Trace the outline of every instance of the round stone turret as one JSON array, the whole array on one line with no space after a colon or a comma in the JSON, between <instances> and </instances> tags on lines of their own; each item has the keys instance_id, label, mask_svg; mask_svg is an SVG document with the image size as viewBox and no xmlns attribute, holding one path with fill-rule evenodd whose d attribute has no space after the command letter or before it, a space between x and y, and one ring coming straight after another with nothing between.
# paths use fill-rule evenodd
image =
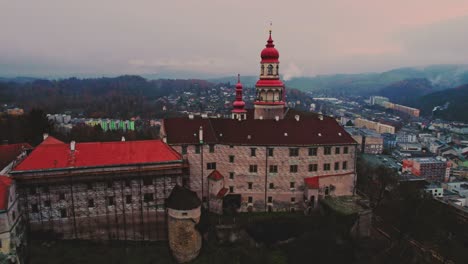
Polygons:
<instances>
[{"instance_id":1,"label":"round stone turret","mask_svg":"<svg viewBox=\"0 0 468 264\"><path fill-rule=\"evenodd\" d=\"M184 187L177 185L176 184L167 200L168 220L168 229L169 245L175 259L180 263L188 262L196 258L200 251L202 244L202 236L195 227L199 222L201 214L201 202L196 193Z\"/></svg>"}]
</instances>

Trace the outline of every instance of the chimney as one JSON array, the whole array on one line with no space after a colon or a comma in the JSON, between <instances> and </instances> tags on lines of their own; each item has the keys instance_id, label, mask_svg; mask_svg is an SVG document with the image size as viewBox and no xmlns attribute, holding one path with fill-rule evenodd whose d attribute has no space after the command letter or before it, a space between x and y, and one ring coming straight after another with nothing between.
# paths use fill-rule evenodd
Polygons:
<instances>
[{"instance_id":1,"label":"chimney","mask_svg":"<svg viewBox=\"0 0 468 264\"><path fill-rule=\"evenodd\" d=\"M75 141L71 141L70 144L70 151L75 151L76 147L76 142Z\"/></svg>"},{"instance_id":2,"label":"chimney","mask_svg":"<svg viewBox=\"0 0 468 264\"><path fill-rule=\"evenodd\" d=\"M49 134L47 133L43 133L43 140L46 140L48 138Z\"/></svg>"},{"instance_id":3,"label":"chimney","mask_svg":"<svg viewBox=\"0 0 468 264\"><path fill-rule=\"evenodd\" d=\"M124 136L122 136L121 139L122 142L125 142L126 140Z\"/></svg>"},{"instance_id":4,"label":"chimney","mask_svg":"<svg viewBox=\"0 0 468 264\"><path fill-rule=\"evenodd\" d=\"M202 143L203 143L203 130L202 126L200 126L199 131L199 142Z\"/></svg>"},{"instance_id":5,"label":"chimney","mask_svg":"<svg viewBox=\"0 0 468 264\"><path fill-rule=\"evenodd\" d=\"M300 121L300 116L299 115L295 115L295 119L296 121Z\"/></svg>"},{"instance_id":6,"label":"chimney","mask_svg":"<svg viewBox=\"0 0 468 264\"><path fill-rule=\"evenodd\" d=\"M194 115L193 114L189 114L188 118L189 116L189 119L193 120L191 119L194 119Z\"/></svg>"},{"instance_id":7,"label":"chimney","mask_svg":"<svg viewBox=\"0 0 468 264\"><path fill-rule=\"evenodd\" d=\"M323 115L321 114L319 114L319 120L323 120Z\"/></svg>"},{"instance_id":8,"label":"chimney","mask_svg":"<svg viewBox=\"0 0 468 264\"><path fill-rule=\"evenodd\" d=\"M275 116L275 120L278 121L279 121L279 116Z\"/></svg>"},{"instance_id":9,"label":"chimney","mask_svg":"<svg viewBox=\"0 0 468 264\"><path fill-rule=\"evenodd\" d=\"M263 116L260 116L259 119L262 120L263 120Z\"/></svg>"}]
</instances>

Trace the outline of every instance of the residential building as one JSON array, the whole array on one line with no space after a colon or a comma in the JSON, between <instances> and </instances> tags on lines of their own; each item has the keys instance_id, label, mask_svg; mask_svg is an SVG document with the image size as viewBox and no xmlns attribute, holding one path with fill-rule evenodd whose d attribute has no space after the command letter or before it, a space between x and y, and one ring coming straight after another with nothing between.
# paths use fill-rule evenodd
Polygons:
<instances>
[{"instance_id":1,"label":"residential building","mask_svg":"<svg viewBox=\"0 0 468 264\"><path fill-rule=\"evenodd\" d=\"M409 172L417 176L430 180L442 182L448 180L450 175L450 165L448 162L439 160L435 158L429 157L427 158L418 158L404 159L402 163L402 172Z\"/></svg>"}]
</instances>

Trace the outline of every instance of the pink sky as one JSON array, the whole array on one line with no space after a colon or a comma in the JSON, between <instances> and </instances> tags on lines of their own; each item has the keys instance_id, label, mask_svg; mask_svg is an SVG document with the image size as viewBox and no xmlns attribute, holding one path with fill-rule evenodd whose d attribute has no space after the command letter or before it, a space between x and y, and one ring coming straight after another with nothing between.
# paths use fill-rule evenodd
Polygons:
<instances>
[{"instance_id":1,"label":"pink sky","mask_svg":"<svg viewBox=\"0 0 468 264\"><path fill-rule=\"evenodd\" d=\"M259 54L266 41L269 21L273 21L273 36L280 53L283 72L293 76L323 74L381 71L399 67L446 63L465 63L468 59L468 38L465 30L468 26L468 0L338 0L316 1L309 0L291 1L261 0L251 1L187 0L181 1L139 0L135 1L113 0L84 0L76 1L42 0L38 1L0 1L0 75L44 75L150 73L176 71L182 75L186 72L194 72L207 76L212 75L257 74Z\"/></svg>"}]
</instances>

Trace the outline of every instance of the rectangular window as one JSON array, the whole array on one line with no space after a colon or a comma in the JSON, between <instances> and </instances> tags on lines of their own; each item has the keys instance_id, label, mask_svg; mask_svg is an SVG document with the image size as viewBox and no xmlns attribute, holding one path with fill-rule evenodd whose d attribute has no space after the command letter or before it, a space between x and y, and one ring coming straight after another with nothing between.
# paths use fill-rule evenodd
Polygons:
<instances>
[{"instance_id":1,"label":"rectangular window","mask_svg":"<svg viewBox=\"0 0 468 264\"><path fill-rule=\"evenodd\" d=\"M215 151L215 146L212 144L210 144L209 147L209 151L210 153L214 153Z\"/></svg>"},{"instance_id":2,"label":"rectangular window","mask_svg":"<svg viewBox=\"0 0 468 264\"><path fill-rule=\"evenodd\" d=\"M294 156L299 156L299 148L290 148L289 151L289 156L293 157Z\"/></svg>"},{"instance_id":3,"label":"rectangular window","mask_svg":"<svg viewBox=\"0 0 468 264\"><path fill-rule=\"evenodd\" d=\"M310 156L317 156L317 148L315 147L311 148L308 149L309 155Z\"/></svg>"},{"instance_id":4,"label":"rectangular window","mask_svg":"<svg viewBox=\"0 0 468 264\"><path fill-rule=\"evenodd\" d=\"M252 157L256 156L256 148L252 148L250 149L251 151L251 155Z\"/></svg>"},{"instance_id":5,"label":"rectangular window","mask_svg":"<svg viewBox=\"0 0 468 264\"><path fill-rule=\"evenodd\" d=\"M43 188L43 192L45 193L49 193L49 187L48 186L44 186Z\"/></svg>"},{"instance_id":6,"label":"rectangular window","mask_svg":"<svg viewBox=\"0 0 468 264\"><path fill-rule=\"evenodd\" d=\"M32 204L31 207L32 212L34 213L38 213L39 212L39 208L37 204Z\"/></svg>"},{"instance_id":7,"label":"rectangular window","mask_svg":"<svg viewBox=\"0 0 468 264\"><path fill-rule=\"evenodd\" d=\"M113 185L112 181L108 181L107 184L107 188L112 188L113 186Z\"/></svg>"},{"instance_id":8,"label":"rectangular window","mask_svg":"<svg viewBox=\"0 0 468 264\"><path fill-rule=\"evenodd\" d=\"M196 154L200 154L200 145L195 145L195 152Z\"/></svg>"},{"instance_id":9,"label":"rectangular window","mask_svg":"<svg viewBox=\"0 0 468 264\"><path fill-rule=\"evenodd\" d=\"M132 202L132 195L126 195L126 204L131 204Z\"/></svg>"},{"instance_id":10,"label":"rectangular window","mask_svg":"<svg viewBox=\"0 0 468 264\"><path fill-rule=\"evenodd\" d=\"M65 193L59 193L59 200L65 200Z\"/></svg>"},{"instance_id":11,"label":"rectangular window","mask_svg":"<svg viewBox=\"0 0 468 264\"><path fill-rule=\"evenodd\" d=\"M257 165L250 165L249 168L249 172L252 173L257 173Z\"/></svg>"},{"instance_id":12,"label":"rectangular window","mask_svg":"<svg viewBox=\"0 0 468 264\"><path fill-rule=\"evenodd\" d=\"M270 165L269 168L269 172L272 173L277 173L278 171L278 166L276 165Z\"/></svg>"},{"instance_id":13,"label":"rectangular window","mask_svg":"<svg viewBox=\"0 0 468 264\"><path fill-rule=\"evenodd\" d=\"M290 182L290 188L295 188L295 182Z\"/></svg>"},{"instance_id":14,"label":"rectangular window","mask_svg":"<svg viewBox=\"0 0 468 264\"><path fill-rule=\"evenodd\" d=\"M334 164L334 168L335 172L337 170L339 170L339 162L335 162Z\"/></svg>"},{"instance_id":15,"label":"rectangular window","mask_svg":"<svg viewBox=\"0 0 468 264\"><path fill-rule=\"evenodd\" d=\"M234 187L233 186L229 186L229 191L230 193L234 193Z\"/></svg>"},{"instance_id":16,"label":"rectangular window","mask_svg":"<svg viewBox=\"0 0 468 264\"><path fill-rule=\"evenodd\" d=\"M207 170L215 170L216 168L216 162L209 162L211 163L207 163Z\"/></svg>"},{"instance_id":17,"label":"rectangular window","mask_svg":"<svg viewBox=\"0 0 468 264\"><path fill-rule=\"evenodd\" d=\"M348 147L344 147L343 153L346 154L348 154Z\"/></svg>"},{"instance_id":18,"label":"rectangular window","mask_svg":"<svg viewBox=\"0 0 468 264\"><path fill-rule=\"evenodd\" d=\"M309 164L309 172L316 172L318 169L318 164Z\"/></svg>"},{"instance_id":19,"label":"rectangular window","mask_svg":"<svg viewBox=\"0 0 468 264\"><path fill-rule=\"evenodd\" d=\"M37 187L30 187L30 195L35 195L37 193L36 188Z\"/></svg>"},{"instance_id":20,"label":"rectangular window","mask_svg":"<svg viewBox=\"0 0 468 264\"><path fill-rule=\"evenodd\" d=\"M131 180L125 180L125 186L127 187L131 187Z\"/></svg>"},{"instance_id":21,"label":"rectangular window","mask_svg":"<svg viewBox=\"0 0 468 264\"><path fill-rule=\"evenodd\" d=\"M331 147L324 147L324 155L331 155Z\"/></svg>"},{"instance_id":22,"label":"rectangular window","mask_svg":"<svg viewBox=\"0 0 468 264\"><path fill-rule=\"evenodd\" d=\"M298 165L290 165L290 172L293 173L297 173L298 171Z\"/></svg>"},{"instance_id":23,"label":"rectangular window","mask_svg":"<svg viewBox=\"0 0 468 264\"><path fill-rule=\"evenodd\" d=\"M106 200L107 200L107 205L109 206L113 206L114 204L114 197L112 196L108 196Z\"/></svg>"},{"instance_id":24,"label":"rectangular window","mask_svg":"<svg viewBox=\"0 0 468 264\"><path fill-rule=\"evenodd\" d=\"M269 189L274 189L274 183L269 183Z\"/></svg>"},{"instance_id":25,"label":"rectangular window","mask_svg":"<svg viewBox=\"0 0 468 264\"><path fill-rule=\"evenodd\" d=\"M248 189L251 190L253 186L253 183L252 182L248 182Z\"/></svg>"},{"instance_id":26,"label":"rectangular window","mask_svg":"<svg viewBox=\"0 0 468 264\"><path fill-rule=\"evenodd\" d=\"M231 145L228 147L233 148L234 148L234 145Z\"/></svg>"},{"instance_id":27,"label":"rectangular window","mask_svg":"<svg viewBox=\"0 0 468 264\"><path fill-rule=\"evenodd\" d=\"M249 196L248 199L248 203L253 203L253 197Z\"/></svg>"},{"instance_id":28,"label":"rectangular window","mask_svg":"<svg viewBox=\"0 0 468 264\"><path fill-rule=\"evenodd\" d=\"M44 203L44 207L50 207L51 205L51 204L50 200L45 200Z\"/></svg>"},{"instance_id":29,"label":"rectangular window","mask_svg":"<svg viewBox=\"0 0 468 264\"><path fill-rule=\"evenodd\" d=\"M66 218L67 216L67 210L63 208L61 209L60 210L60 214L61 218Z\"/></svg>"},{"instance_id":30,"label":"rectangular window","mask_svg":"<svg viewBox=\"0 0 468 264\"><path fill-rule=\"evenodd\" d=\"M345 170L347 169L347 161L343 161L342 165L342 169Z\"/></svg>"},{"instance_id":31,"label":"rectangular window","mask_svg":"<svg viewBox=\"0 0 468 264\"><path fill-rule=\"evenodd\" d=\"M234 163L234 158L236 158L232 155L229 156L229 161L230 163Z\"/></svg>"},{"instance_id":32,"label":"rectangular window","mask_svg":"<svg viewBox=\"0 0 468 264\"><path fill-rule=\"evenodd\" d=\"M323 170L325 171L329 171L330 169L330 163L324 163L323 166Z\"/></svg>"},{"instance_id":33,"label":"rectangular window","mask_svg":"<svg viewBox=\"0 0 468 264\"><path fill-rule=\"evenodd\" d=\"M268 148L268 155L269 157L273 157L274 155L274 149L272 148Z\"/></svg>"},{"instance_id":34,"label":"rectangular window","mask_svg":"<svg viewBox=\"0 0 468 264\"><path fill-rule=\"evenodd\" d=\"M88 202L88 206L89 208L93 208L94 206L94 200L93 199L89 199Z\"/></svg>"},{"instance_id":35,"label":"rectangular window","mask_svg":"<svg viewBox=\"0 0 468 264\"><path fill-rule=\"evenodd\" d=\"M340 154L340 147L336 147L335 150L335 154Z\"/></svg>"},{"instance_id":36,"label":"rectangular window","mask_svg":"<svg viewBox=\"0 0 468 264\"><path fill-rule=\"evenodd\" d=\"M143 178L143 185L145 186L149 186L153 184L153 179L148 177L147 178Z\"/></svg>"},{"instance_id":37,"label":"rectangular window","mask_svg":"<svg viewBox=\"0 0 468 264\"><path fill-rule=\"evenodd\" d=\"M187 146L185 145L183 145L182 144L181 149L182 154L187 154Z\"/></svg>"},{"instance_id":38,"label":"rectangular window","mask_svg":"<svg viewBox=\"0 0 468 264\"><path fill-rule=\"evenodd\" d=\"M294 203L296 201L295 197L291 197L290 201L292 202L290 203Z\"/></svg>"},{"instance_id":39,"label":"rectangular window","mask_svg":"<svg viewBox=\"0 0 468 264\"><path fill-rule=\"evenodd\" d=\"M234 172L229 172L229 179L232 179L230 180L234 179Z\"/></svg>"},{"instance_id":40,"label":"rectangular window","mask_svg":"<svg viewBox=\"0 0 468 264\"><path fill-rule=\"evenodd\" d=\"M153 201L154 199L153 193L145 193L144 196L144 202L147 203Z\"/></svg>"},{"instance_id":41,"label":"rectangular window","mask_svg":"<svg viewBox=\"0 0 468 264\"><path fill-rule=\"evenodd\" d=\"M88 190L92 190L93 188L93 187L92 183L88 182L90 183L86 183L86 186Z\"/></svg>"},{"instance_id":42,"label":"rectangular window","mask_svg":"<svg viewBox=\"0 0 468 264\"><path fill-rule=\"evenodd\" d=\"M269 196L268 199L268 203L272 203L273 201L272 196Z\"/></svg>"}]
</instances>

